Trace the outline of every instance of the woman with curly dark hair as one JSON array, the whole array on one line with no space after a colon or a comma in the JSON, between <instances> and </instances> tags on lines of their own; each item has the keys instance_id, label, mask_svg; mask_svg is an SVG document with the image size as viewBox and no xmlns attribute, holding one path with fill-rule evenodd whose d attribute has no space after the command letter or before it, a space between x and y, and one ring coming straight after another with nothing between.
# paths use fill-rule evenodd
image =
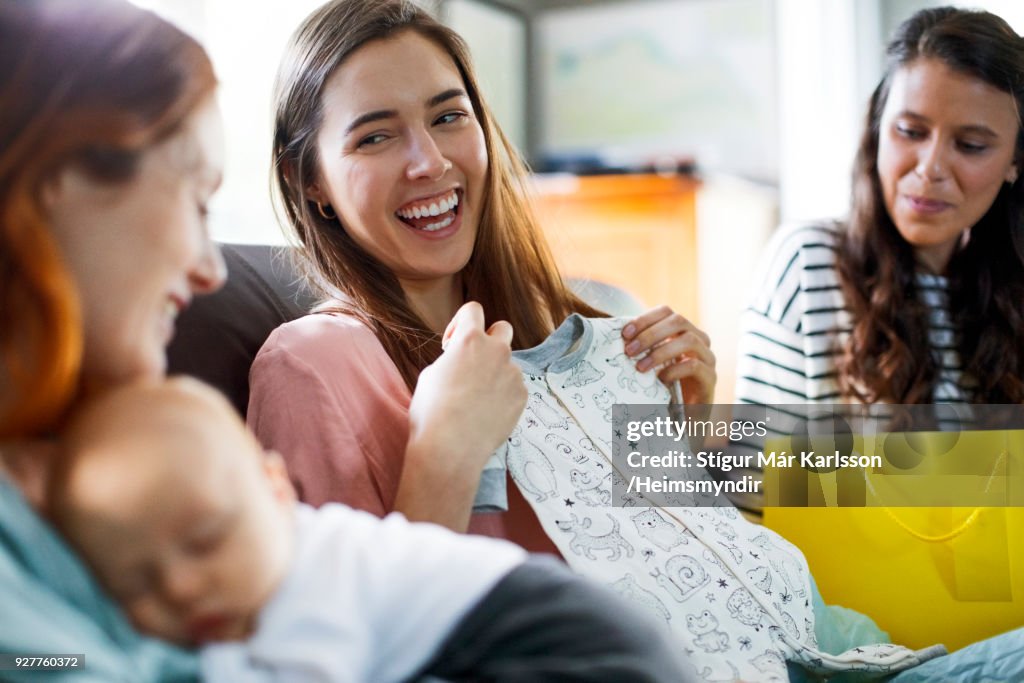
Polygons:
<instances>
[{"instance_id":1,"label":"woman with curly dark hair","mask_svg":"<svg viewBox=\"0 0 1024 683\"><path fill-rule=\"evenodd\" d=\"M887 71L872 96L855 166L851 216L846 224L785 229L776 234L753 304L745 315L737 396L741 401L762 404L821 402L899 403L1019 403L1024 400L1024 182L1019 178L1024 142L1020 113L1024 105L1024 42L1000 17L984 12L939 8L921 11L903 24L889 46Z\"/></svg>"},{"instance_id":2,"label":"woman with curly dark hair","mask_svg":"<svg viewBox=\"0 0 1024 683\"><path fill-rule=\"evenodd\" d=\"M1019 178L1024 150L1024 41L1000 18L990 13L946 7L922 10L902 24L887 49L888 67L872 96L854 168L851 212L847 222L786 227L774 235L743 321L736 396L739 402L763 405L818 403L933 404L1022 403L1024 394L1024 182ZM940 680L1020 680L1024 629L1016 629L899 674L892 681L911 683ZM940 425L953 419L952 412L935 415ZM886 571L893 572L892 557L882 560Z\"/></svg>"}]
</instances>

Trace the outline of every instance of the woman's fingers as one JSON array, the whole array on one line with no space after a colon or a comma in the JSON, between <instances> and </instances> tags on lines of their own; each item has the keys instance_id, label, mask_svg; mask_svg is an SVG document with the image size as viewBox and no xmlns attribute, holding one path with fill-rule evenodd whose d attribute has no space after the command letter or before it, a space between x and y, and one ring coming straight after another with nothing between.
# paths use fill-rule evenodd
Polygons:
<instances>
[{"instance_id":1,"label":"woman's fingers","mask_svg":"<svg viewBox=\"0 0 1024 683\"><path fill-rule=\"evenodd\" d=\"M658 376L661 381L667 385L671 385L674 381L679 381L682 390L684 403L688 405L707 404L713 401L714 390L717 380L717 374L713 366L691 359L684 359L679 362L667 365L659 371Z\"/></svg>"},{"instance_id":2,"label":"woman's fingers","mask_svg":"<svg viewBox=\"0 0 1024 683\"><path fill-rule=\"evenodd\" d=\"M626 344L625 348L628 356L635 357L640 356L668 338L690 332L694 334L702 341L705 346L710 347L710 337L683 316L666 306L661 306L639 316L624 327L623 334Z\"/></svg>"},{"instance_id":3,"label":"woman's fingers","mask_svg":"<svg viewBox=\"0 0 1024 683\"><path fill-rule=\"evenodd\" d=\"M442 337L442 349L446 349L448 345L457 335L462 338L477 330L482 331L485 321L484 313L482 307L479 303L470 301L460 307L449 323Z\"/></svg>"},{"instance_id":4,"label":"woman's fingers","mask_svg":"<svg viewBox=\"0 0 1024 683\"><path fill-rule=\"evenodd\" d=\"M640 315L635 318L623 328L623 337L628 340L632 340L640 333L652 325L673 313L671 308L663 305L650 310Z\"/></svg>"},{"instance_id":5,"label":"woman's fingers","mask_svg":"<svg viewBox=\"0 0 1024 683\"><path fill-rule=\"evenodd\" d=\"M636 367L641 372L673 361L682 357L698 360L714 368L717 359L702 338L692 332L688 331L679 336L671 338L658 345L646 356L639 360Z\"/></svg>"},{"instance_id":6,"label":"woman's fingers","mask_svg":"<svg viewBox=\"0 0 1024 683\"><path fill-rule=\"evenodd\" d=\"M623 332L626 354L637 360L636 368L642 372L658 368L659 379L667 385L680 381L685 403L706 403L712 401L717 375L715 370L716 358L710 348L710 337L690 321L667 306L660 306L637 317L624 327Z\"/></svg>"},{"instance_id":7,"label":"woman's fingers","mask_svg":"<svg viewBox=\"0 0 1024 683\"><path fill-rule=\"evenodd\" d=\"M498 321L491 325L491 326L487 331L487 335L492 338L500 341L510 346L513 338L513 329L510 323L506 321Z\"/></svg>"}]
</instances>

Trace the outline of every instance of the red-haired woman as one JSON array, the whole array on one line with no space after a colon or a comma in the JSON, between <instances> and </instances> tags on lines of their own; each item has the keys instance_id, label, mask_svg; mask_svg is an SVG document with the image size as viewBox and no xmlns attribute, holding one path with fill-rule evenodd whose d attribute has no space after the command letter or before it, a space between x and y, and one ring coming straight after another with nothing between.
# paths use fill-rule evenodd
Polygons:
<instances>
[{"instance_id":1,"label":"red-haired woman","mask_svg":"<svg viewBox=\"0 0 1024 683\"><path fill-rule=\"evenodd\" d=\"M47 473L55 455L54 433L65 413L80 397L135 378L158 376L164 372L165 350L177 314L194 295L216 289L224 278L224 265L205 228L206 203L220 182L222 163L219 118L212 97L217 81L205 52L192 38L150 13L120 1L40 2L0 4L0 311L0 585L0 651L7 653L77 653L85 655L84 670L93 681L187 680L195 676L194 657L136 634L37 510L45 506Z\"/></svg>"}]
</instances>

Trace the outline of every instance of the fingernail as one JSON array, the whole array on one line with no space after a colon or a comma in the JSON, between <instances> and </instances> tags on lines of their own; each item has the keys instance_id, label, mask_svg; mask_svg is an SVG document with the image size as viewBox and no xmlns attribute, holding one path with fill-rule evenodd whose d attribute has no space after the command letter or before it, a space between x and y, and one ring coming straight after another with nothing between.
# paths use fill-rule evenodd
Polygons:
<instances>
[{"instance_id":1,"label":"fingernail","mask_svg":"<svg viewBox=\"0 0 1024 683\"><path fill-rule=\"evenodd\" d=\"M650 368L653 362L648 358L644 358L636 366L639 371L643 372Z\"/></svg>"},{"instance_id":2,"label":"fingernail","mask_svg":"<svg viewBox=\"0 0 1024 683\"><path fill-rule=\"evenodd\" d=\"M635 335L636 331L635 325L629 324L623 329L622 333L626 339L630 339Z\"/></svg>"},{"instance_id":3,"label":"fingernail","mask_svg":"<svg viewBox=\"0 0 1024 683\"><path fill-rule=\"evenodd\" d=\"M639 350L639 342L633 341L626 345L625 349L626 355L631 355L635 353Z\"/></svg>"}]
</instances>

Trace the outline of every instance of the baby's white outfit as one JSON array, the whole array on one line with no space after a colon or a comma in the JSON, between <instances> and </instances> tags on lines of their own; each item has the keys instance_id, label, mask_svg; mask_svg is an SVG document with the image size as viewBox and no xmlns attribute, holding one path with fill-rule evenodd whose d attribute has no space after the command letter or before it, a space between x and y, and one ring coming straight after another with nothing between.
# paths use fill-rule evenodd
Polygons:
<instances>
[{"instance_id":1,"label":"baby's white outfit","mask_svg":"<svg viewBox=\"0 0 1024 683\"><path fill-rule=\"evenodd\" d=\"M256 632L245 642L212 644L200 650L203 680L255 683L275 681L315 681L325 683L395 683L409 679L425 666L460 620L515 568L525 561L528 553L513 544L483 537L458 535L432 524L413 524L395 512L384 519L337 504L326 504L317 509L299 503L295 514L296 543L292 566L282 586L260 613Z\"/></svg>"}]
</instances>

